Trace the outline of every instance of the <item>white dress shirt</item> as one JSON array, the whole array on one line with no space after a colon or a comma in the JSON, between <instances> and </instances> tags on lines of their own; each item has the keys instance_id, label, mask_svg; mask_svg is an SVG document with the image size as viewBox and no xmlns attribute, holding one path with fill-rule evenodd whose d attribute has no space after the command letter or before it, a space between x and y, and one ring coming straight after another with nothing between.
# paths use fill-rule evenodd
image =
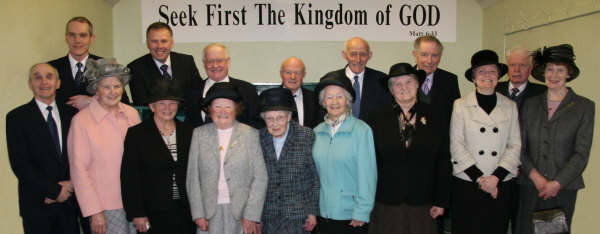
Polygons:
<instances>
[{"instance_id":1,"label":"white dress shirt","mask_svg":"<svg viewBox=\"0 0 600 234\"><path fill-rule=\"evenodd\" d=\"M161 62L153 58L154 61L157 67L161 73L162 76L162 70L160 69L162 65L167 65L168 67L167 72L172 78L172 70L170 58L170 54L165 61L165 63L161 63Z\"/></svg>"},{"instance_id":2,"label":"white dress shirt","mask_svg":"<svg viewBox=\"0 0 600 234\"><path fill-rule=\"evenodd\" d=\"M300 125L304 126L304 114L303 99L303 95L302 90L300 87L294 95L294 99L296 104L298 117L298 121Z\"/></svg>"},{"instance_id":3,"label":"white dress shirt","mask_svg":"<svg viewBox=\"0 0 600 234\"><path fill-rule=\"evenodd\" d=\"M353 86L354 86L354 76L358 76L359 84L360 89L359 92L360 97L362 97L362 91L364 83L364 76L365 70L358 74L353 73L349 67L347 66L345 70L346 75L350 80Z\"/></svg>"},{"instance_id":4,"label":"white dress shirt","mask_svg":"<svg viewBox=\"0 0 600 234\"><path fill-rule=\"evenodd\" d=\"M53 117L55 122L56 122L57 129L59 141L59 145L61 149L63 149L62 147L63 143L62 134L62 129L60 117L58 109L55 101L53 101L50 106L52 106L52 117ZM40 110L45 121L47 121L48 110L46 109L48 105L36 99L35 100L37 105Z\"/></svg>"},{"instance_id":5,"label":"white dress shirt","mask_svg":"<svg viewBox=\"0 0 600 234\"><path fill-rule=\"evenodd\" d=\"M288 134L289 128L289 124L288 122L286 130L283 136L279 137L273 137L273 142L276 154L277 161L278 160L280 159L280 155L286 139Z\"/></svg>"},{"instance_id":6,"label":"white dress shirt","mask_svg":"<svg viewBox=\"0 0 600 234\"><path fill-rule=\"evenodd\" d=\"M81 70L82 72L85 71L86 64L88 57L89 59L89 54L85 56L85 58L80 61L75 60L71 55L69 52L68 57L70 64L72 75L73 78L75 78L78 70L77 63L79 63L79 61L82 65Z\"/></svg>"}]
</instances>

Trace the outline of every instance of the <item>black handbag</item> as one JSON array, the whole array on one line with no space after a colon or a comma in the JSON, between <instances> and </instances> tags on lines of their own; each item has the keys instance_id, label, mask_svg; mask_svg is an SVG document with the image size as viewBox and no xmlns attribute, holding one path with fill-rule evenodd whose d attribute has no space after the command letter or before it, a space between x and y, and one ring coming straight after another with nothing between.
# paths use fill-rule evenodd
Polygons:
<instances>
[{"instance_id":1,"label":"black handbag","mask_svg":"<svg viewBox=\"0 0 600 234\"><path fill-rule=\"evenodd\" d=\"M569 233L569 228L567 222L566 214L562 208L554 208L550 209L545 209L532 212L532 220L535 234L560 234Z\"/></svg>"}]
</instances>

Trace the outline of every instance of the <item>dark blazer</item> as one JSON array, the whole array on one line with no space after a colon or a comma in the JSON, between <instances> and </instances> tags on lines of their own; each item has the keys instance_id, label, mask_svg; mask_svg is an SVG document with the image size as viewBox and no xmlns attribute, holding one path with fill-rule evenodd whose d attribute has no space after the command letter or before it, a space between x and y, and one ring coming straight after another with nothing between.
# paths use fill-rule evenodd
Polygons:
<instances>
[{"instance_id":1,"label":"dark blazer","mask_svg":"<svg viewBox=\"0 0 600 234\"><path fill-rule=\"evenodd\" d=\"M268 183L266 199L264 205L262 217L263 222L277 223L285 220L292 221L296 224L304 221L309 214L317 216L319 212L318 204L320 187L319 180L312 154L312 148L315 136L313 130L307 127L300 126L295 120L289 121L289 127L286 139L278 161L273 142L273 137L266 128L260 129L260 141L269 180ZM288 219L282 219L283 216Z\"/></svg>"},{"instance_id":2,"label":"dark blazer","mask_svg":"<svg viewBox=\"0 0 600 234\"><path fill-rule=\"evenodd\" d=\"M386 105L390 105L392 103L393 99L387 87L386 87L379 81L387 75L383 72L366 67L363 79L361 94L361 102L360 107L359 119L366 120L369 113ZM319 119L317 117L317 124L323 122L323 118L326 114L326 110L322 107L320 107ZM338 73L341 77L346 77L346 68L343 68L334 72ZM317 102L318 104L318 94L316 94Z\"/></svg>"},{"instance_id":3,"label":"dark blazer","mask_svg":"<svg viewBox=\"0 0 600 234\"><path fill-rule=\"evenodd\" d=\"M527 99L524 104L521 119L521 134L522 142L520 184L528 186L534 186L528 176L532 169L536 169L543 176L549 180L557 180L560 184L562 189L567 189L571 190L585 188L582 174L588 164L593 137L595 113L595 103L587 98L577 95L570 87L568 92L549 121L548 114L547 95L543 94Z\"/></svg>"},{"instance_id":4,"label":"dark blazer","mask_svg":"<svg viewBox=\"0 0 600 234\"><path fill-rule=\"evenodd\" d=\"M458 84L457 76L454 74L439 68L434 72L433 83L429 92L431 103L430 101L431 108L437 109L439 114L443 116L440 123L444 126L448 126L449 128L451 115L452 114L454 101L461 97L460 92Z\"/></svg>"},{"instance_id":5,"label":"dark blazer","mask_svg":"<svg viewBox=\"0 0 600 234\"><path fill-rule=\"evenodd\" d=\"M68 55L48 62L51 65L58 71L61 80L61 84L59 88L56 92L56 101L59 103L66 103L70 97L77 95L83 95L94 96L86 91L87 84L82 86L80 89L76 89L73 74L68 56ZM129 99L124 89L121 101L124 103L129 104ZM96 60L101 58L101 57L91 54L90 53L88 59L92 59Z\"/></svg>"},{"instance_id":6,"label":"dark blazer","mask_svg":"<svg viewBox=\"0 0 600 234\"><path fill-rule=\"evenodd\" d=\"M304 117L304 121L303 125L310 128L314 128L319 123L323 121L319 119L318 111L319 109L318 98L316 97L314 92L305 88L302 88L303 101L304 113L303 112ZM297 114L294 114L294 119L297 120Z\"/></svg>"},{"instance_id":7,"label":"dark blazer","mask_svg":"<svg viewBox=\"0 0 600 234\"><path fill-rule=\"evenodd\" d=\"M130 82L130 86L133 105L143 106L148 104L148 101L152 94L152 87L156 84L157 80L162 80L162 73L152 58L151 54L147 54L133 61L127 65L131 70L132 77ZM190 100L192 90L198 89L202 81L194 60L193 56L174 52L170 52L170 57L172 73L173 78L172 83L184 97L185 102Z\"/></svg>"},{"instance_id":8,"label":"dark blazer","mask_svg":"<svg viewBox=\"0 0 600 234\"><path fill-rule=\"evenodd\" d=\"M547 88L545 85L535 84L537 83L528 82L523 92L518 95L516 99L517 106L519 110L520 113L525 100L531 97L533 97L541 94L545 92ZM509 81L505 81L503 82L499 82L497 85L495 90L505 96L510 98L510 93L508 89L509 85Z\"/></svg>"},{"instance_id":9,"label":"dark blazer","mask_svg":"<svg viewBox=\"0 0 600 234\"><path fill-rule=\"evenodd\" d=\"M244 109L242 114L237 117L238 121L246 124L258 129L265 126L264 121L259 117L258 102L258 96L256 87L251 83L231 77L229 77L229 82L235 85L242 96ZM205 82L202 82L199 88L192 91L191 101L187 103L188 107L187 108L185 121L195 127L197 127L205 124L201 114L201 109L200 107L203 101L203 97L202 96Z\"/></svg>"},{"instance_id":10,"label":"dark blazer","mask_svg":"<svg viewBox=\"0 0 600 234\"><path fill-rule=\"evenodd\" d=\"M173 160L171 153L162 138L153 118L148 118L141 123L128 129L124 144L124 150L121 169L121 186L123 205L127 215L127 219L131 220L136 217L146 217L155 212L169 210L172 199L172 176L174 172L179 191L181 204L189 210L186 189L186 174L189 149L193 130L191 126L176 120L177 161Z\"/></svg>"},{"instance_id":11,"label":"dark blazer","mask_svg":"<svg viewBox=\"0 0 600 234\"><path fill-rule=\"evenodd\" d=\"M8 155L11 167L18 180L18 187L20 214L22 216L46 214L50 216L54 206L75 210L73 196L63 203L45 205L44 198L57 199L62 187L58 184L59 181L70 180L67 147L67 140L71 119L77 110L72 107L57 102L62 131L62 154L59 161L58 153L50 134L48 126L34 99L30 102L14 109L6 115L6 134Z\"/></svg>"},{"instance_id":12,"label":"dark blazer","mask_svg":"<svg viewBox=\"0 0 600 234\"><path fill-rule=\"evenodd\" d=\"M400 138L400 127L398 116L391 105L379 109L370 114L367 122L373 131L378 170L378 179L376 197L376 201L392 205L408 204L413 206L434 205L447 208L449 206L451 169L450 158L447 144L448 140L444 139L446 135L442 134L443 128L438 127L439 123L439 115L426 103L416 103L414 107L416 114L415 128L416 134L411 141L411 145L407 148L397 143Z\"/></svg>"}]
</instances>

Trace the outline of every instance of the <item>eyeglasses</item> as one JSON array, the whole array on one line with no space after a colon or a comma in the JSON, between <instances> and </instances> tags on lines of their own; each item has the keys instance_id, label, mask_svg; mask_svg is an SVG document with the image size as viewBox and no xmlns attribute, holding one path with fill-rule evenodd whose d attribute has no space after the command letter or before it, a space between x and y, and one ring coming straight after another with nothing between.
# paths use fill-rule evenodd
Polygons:
<instances>
[{"instance_id":1,"label":"eyeglasses","mask_svg":"<svg viewBox=\"0 0 600 234\"><path fill-rule=\"evenodd\" d=\"M300 76L306 74L302 71L294 71L282 70L281 72L286 75L291 76L293 74L297 76Z\"/></svg>"},{"instance_id":2,"label":"eyeglasses","mask_svg":"<svg viewBox=\"0 0 600 234\"><path fill-rule=\"evenodd\" d=\"M270 123L282 123L286 121L287 120L287 116L278 116L276 117L266 117L264 118L265 122Z\"/></svg>"}]
</instances>

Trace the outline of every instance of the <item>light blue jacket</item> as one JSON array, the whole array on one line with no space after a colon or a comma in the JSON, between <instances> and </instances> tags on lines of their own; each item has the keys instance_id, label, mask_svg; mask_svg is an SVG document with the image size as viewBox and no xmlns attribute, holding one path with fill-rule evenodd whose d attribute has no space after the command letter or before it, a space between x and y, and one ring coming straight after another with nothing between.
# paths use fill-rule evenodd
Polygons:
<instances>
[{"instance_id":1,"label":"light blue jacket","mask_svg":"<svg viewBox=\"0 0 600 234\"><path fill-rule=\"evenodd\" d=\"M375 152L372 131L366 123L350 115L342 124L333 137L331 135L331 126L323 122L314 129L315 135L315 142L313 146L313 155L319 176L321 187L319 201L320 213L322 217L338 220L347 220L351 219L368 222L374 203L377 178L377 172Z\"/></svg>"}]
</instances>

